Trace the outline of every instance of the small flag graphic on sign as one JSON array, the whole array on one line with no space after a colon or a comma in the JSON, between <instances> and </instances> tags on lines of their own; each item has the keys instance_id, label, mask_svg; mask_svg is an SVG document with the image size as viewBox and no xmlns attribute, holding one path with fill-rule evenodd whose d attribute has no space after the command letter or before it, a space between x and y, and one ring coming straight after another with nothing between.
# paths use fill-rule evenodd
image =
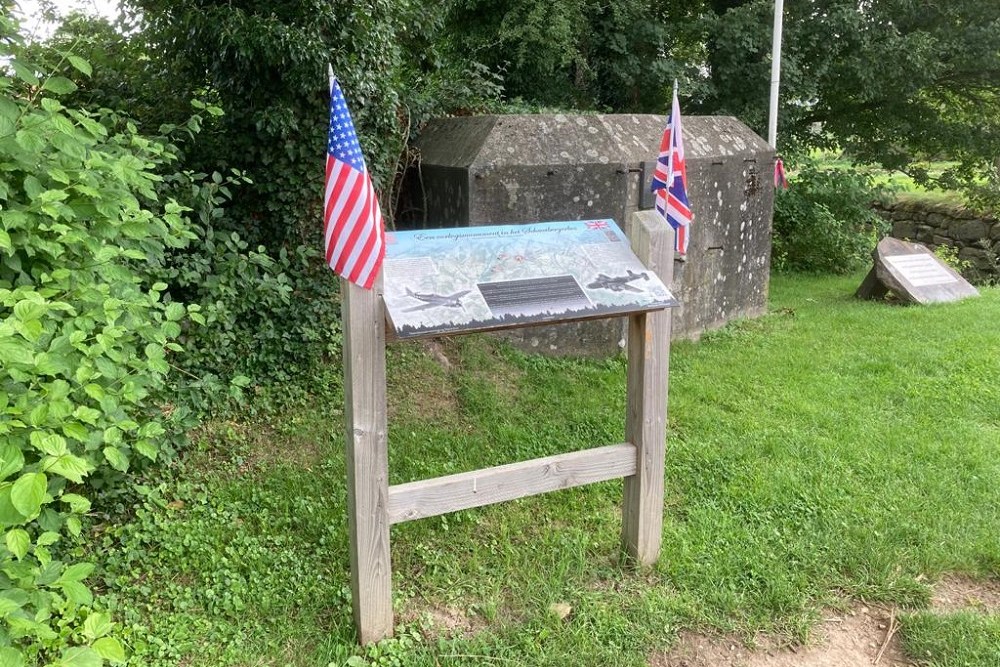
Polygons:
<instances>
[{"instance_id":1,"label":"small flag graphic on sign","mask_svg":"<svg viewBox=\"0 0 1000 667\"><path fill-rule=\"evenodd\" d=\"M326 262L338 275L366 289L371 288L381 267L385 252L385 231L379 204L371 181L342 91L331 70L330 75L330 107L324 202L324 233Z\"/></svg>"},{"instance_id":2,"label":"small flag graphic on sign","mask_svg":"<svg viewBox=\"0 0 1000 667\"><path fill-rule=\"evenodd\" d=\"M660 150L652 180L651 191L655 193L655 208L675 231L675 251L680 254L686 254L688 245L688 228L693 218L687 195L687 183L680 110L677 95L677 87L675 82L671 112L661 142Z\"/></svg>"}]
</instances>

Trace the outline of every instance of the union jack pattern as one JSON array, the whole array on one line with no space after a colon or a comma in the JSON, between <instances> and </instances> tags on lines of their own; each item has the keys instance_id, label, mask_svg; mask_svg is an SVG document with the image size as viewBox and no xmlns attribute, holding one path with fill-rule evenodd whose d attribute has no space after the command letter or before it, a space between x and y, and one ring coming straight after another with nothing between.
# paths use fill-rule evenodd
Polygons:
<instances>
[{"instance_id":1,"label":"union jack pattern","mask_svg":"<svg viewBox=\"0 0 1000 667\"><path fill-rule=\"evenodd\" d=\"M385 253L385 234L381 211L371 179L368 173L349 111L339 84L330 72L330 88L331 92L324 202L324 241L326 262L338 275L366 289L371 289L379 272Z\"/></svg>"},{"instance_id":2,"label":"union jack pattern","mask_svg":"<svg viewBox=\"0 0 1000 667\"><path fill-rule=\"evenodd\" d=\"M688 228L693 218L687 194L686 165L684 155L681 118L676 88L673 97L671 112L661 142L658 158L651 185L651 191L655 193L655 208L675 231L675 251L682 255L687 253L689 235Z\"/></svg>"}]
</instances>

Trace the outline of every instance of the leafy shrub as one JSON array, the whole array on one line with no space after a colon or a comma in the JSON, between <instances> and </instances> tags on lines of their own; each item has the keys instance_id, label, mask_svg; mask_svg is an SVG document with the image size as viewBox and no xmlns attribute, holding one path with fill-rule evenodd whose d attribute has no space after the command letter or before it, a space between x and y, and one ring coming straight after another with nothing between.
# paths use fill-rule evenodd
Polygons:
<instances>
[{"instance_id":1,"label":"leafy shrub","mask_svg":"<svg viewBox=\"0 0 1000 667\"><path fill-rule=\"evenodd\" d=\"M185 248L169 252L163 264L154 271L156 279L170 285L169 298L198 306L197 318L201 326L187 326L180 336L184 349L173 360L182 373L175 376L171 394L178 410L203 415L227 410L233 398L241 403L248 385L257 393L280 384L282 390L265 400L242 405L243 411L280 405L307 394L315 394L340 384L339 365L327 362L339 353L341 341L336 279L321 260L320 240L271 251L261 245L253 249L239 233L222 229L220 225L233 226L225 206L239 189L250 183L239 171L229 175L182 172L165 175L159 189L176 197L192 212L191 230L197 239Z\"/></svg>"},{"instance_id":2,"label":"leafy shrub","mask_svg":"<svg viewBox=\"0 0 1000 667\"><path fill-rule=\"evenodd\" d=\"M77 17L63 25L46 48L74 47L102 65L71 96L77 106L125 108L142 131L162 133L184 122L192 96L225 107L225 115L211 112L199 134L178 142L180 174L165 173L158 190L193 209L198 240L182 251L171 253L157 278L170 285L168 298L201 305L206 326L188 327L181 334L185 350L172 361L186 372L176 377L174 399L179 412L191 405L201 412L217 412L223 403L253 387L257 398L248 408L339 387L339 366L326 362L339 351L337 281L319 258L324 150L328 117L327 68L330 62L344 85L386 219L391 220L400 174L416 157L405 145L426 118L454 108L468 110L500 95L497 79L463 55L454 57L444 41L447 6L398 0L367 0L357 3L318 3L308 0L280 3L174 2L131 0L124 7L142 11L142 30L119 34L103 21ZM286 385L272 392L262 386Z\"/></svg>"},{"instance_id":3,"label":"leafy shrub","mask_svg":"<svg viewBox=\"0 0 1000 667\"><path fill-rule=\"evenodd\" d=\"M965 273L973 269L973 263L968 260L964 260L959 257L959 249L952 246L946 245L939 245L934 250L934 254L947 265L960 273Z\"/></svg>"},{"instance_id":4,"label":"leafy shrub","mask_svg":"<svg viewBox=\"0 0 1000 667\"><path fill-rule=\"evenodd\" d=\"M500 96L496 75L471 62L469 52L452 50L445 22L451 3L421 3L408 0L365 0L357 2L321 2L301 0L233 4L222 0L129 0L122 4L126 15L142 17L135 30L120 34L100 20L75 18L61 27L51 42L87 49L88 57L105 64L92 80L82 81L74 98L83 106L125 109L145 133L157 133L163 123L180 123L188 114L187 99L208 98L226 110L225 116L212 119L194 141L184 146L181 168L208 173L238 168L253 180L228 207L233 213L215 224L216 231L237 231L252 249L263 243L269 248L298 246L321 217L323 162L328 116L328 66L332 65L343 86L387 222L391 224L398 183L413 155L406 145L427 118L457 110L475 110Z\"/></svg>"},{"instance_id":5,"label":"leafy shrub","mask_svg":"<svg viewBox=\"0 0 1000 667\"><path fill-rule=\"evenodd\" d=\"M836 273L849 272L867 263L878 240L888 232L888 224L872 210L872 204L883 195L873 184L869 176L858 172L824 169L811 162L807 163L795 173L790 189L776 192L773 233L773 266L779 270Z\"/></svg>"},{"instance_id":6,"label":"leafy shrub","mask_svg":"<svg viewBox=\"0 0 1000 667\"><path fill-rule=\"evenodd\" d=\"M284 385L277 404L308 393L320 393L332 383L339 384L339 364L324 363L338 355L341 341L336 279L324 265L318 250L303 244L292 250L282 248L270 254L263 245L252 250L236 232L220 232L210 227L199 230L199 249L175 259L165 273L171 278L172 292L189 302L199 304L207 326L188 329L183 335L185 352L177 358L186 375L182 383L197 407L209 412L223 406L228 397L242 398L241 388L253 384L258 390L267 385Z\"/></svg>"},{"instance_id":7,"label":"leafy shrub","mask_svg":"<svg viewBox=\"0 0 1000 667\"><path fill-rule=\"evenodd\" d=\"M87 487L108 486L143 460L157 459L165 419L154 399L164 387L187 310L181 303L163 303L166 283L147 281L148 272L163 264L167 248L181 248L192 238L183 207L174 202L157 203L155 168L175 159L172 147L141 136L131 124L112 112L92 113L64 107L56 98L75 89L72 80L57 74L41 76L46 66L25 61L15 22L0 15L0 56L15 77L0 77L0 387L0 527L6 530L0 557L0 664L98 665L125 660L109 617L94 608L94 597L84 582L94 566L85 562L70 562L73 539L81 535L90 504ZM63 53L58 68L89 74L90 64L70 53Z\"/></svg>"}]
</instances>

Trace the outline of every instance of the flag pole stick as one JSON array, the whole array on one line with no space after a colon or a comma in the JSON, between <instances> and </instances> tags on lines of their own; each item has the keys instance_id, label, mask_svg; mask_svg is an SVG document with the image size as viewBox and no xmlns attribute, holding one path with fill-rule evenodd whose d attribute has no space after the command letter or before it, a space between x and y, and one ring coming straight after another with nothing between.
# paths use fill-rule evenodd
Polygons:
<instances>
[{"instance_id":1,"label":"flag pole stick","mask_svg":"<svg viewBox=\"0 0 1000 667\"><path fill-rule=\"evenodd\" d=\"M770 101L768 128L768 142L776 151L777 129L778 101L780 74L783 15L783 0L775 0L772 40L772 51Z\"/></svg>"}]
</instances>

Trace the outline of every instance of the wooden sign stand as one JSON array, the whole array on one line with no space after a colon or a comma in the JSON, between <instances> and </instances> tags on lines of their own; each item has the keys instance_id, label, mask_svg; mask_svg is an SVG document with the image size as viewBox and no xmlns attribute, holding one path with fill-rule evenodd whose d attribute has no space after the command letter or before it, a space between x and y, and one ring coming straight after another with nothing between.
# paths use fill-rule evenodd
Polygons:
<instances>
[{"instance_id":1,"label":"wooden sign stand","mask_svg":"<svg viewBox=\"0 0 1000 667\"><path fill-rule=\"evenodd\" d=\"M389 636L394 632L391 587L390 532L391 524L612 479L624 478L622 541L624 551L636 565L649 566L656 562L661 547L671 314L668 309L629 315L627 353L626 442L426 480L390 486L388 480L385 349L385 318L380 277L373 290L364 290L341 279L344 350L347 486L353 615L360 643L367 644ZM673 271L673 231L655 211L632 213L628 234L634 253L669 286Z\"/></svg>"}]
</instances>

